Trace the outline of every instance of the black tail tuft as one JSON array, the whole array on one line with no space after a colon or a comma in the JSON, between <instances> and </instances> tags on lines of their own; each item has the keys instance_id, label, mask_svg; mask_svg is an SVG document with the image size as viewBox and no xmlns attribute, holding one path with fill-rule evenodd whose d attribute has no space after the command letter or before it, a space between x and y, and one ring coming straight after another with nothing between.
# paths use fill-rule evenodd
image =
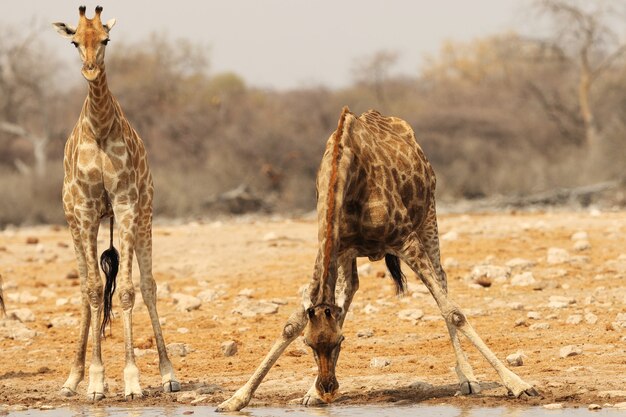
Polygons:
<instances>
[{"instance_id":1,"label":"black tail tuft","mask_svg":"<svg viewBox=\"0 0 626 417\"><path fill-rule=\"evenodd\" d=\"M402 271L400 261L398 257L390 254L385 254L385 262L388 269L393 279L396 286L396 293L400 295L404 293L406 289L406 280L405 276Z\"/></svg>"},{"instance_id":2,"label":"black tail tuft","mask_svg":"<svg viewBox=\"0 0 626 417\"><path fill-rule=\"evenodd\" d=\"M113 295L116 288L116 278L119 268L119 254L113 245L113 218L111 218L111 241L109 249L103 252L100 259L100 265L105 275L106 279L104 294L103 316L100 330L103 337L105 336L105 331L107 324L110 324L111 320Z\"/></svg>"}]
</instances>

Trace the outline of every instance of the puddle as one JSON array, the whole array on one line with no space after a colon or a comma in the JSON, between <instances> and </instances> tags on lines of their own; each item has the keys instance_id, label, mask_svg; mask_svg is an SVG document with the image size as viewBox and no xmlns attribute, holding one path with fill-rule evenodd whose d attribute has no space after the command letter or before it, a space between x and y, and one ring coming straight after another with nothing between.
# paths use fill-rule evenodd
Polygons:
<instances>
[{"instance_id":1,"label":"puddle","mask_svg":"<svg viewBox=\"0 0 626 417\"><path fill-rule=\"evenodd\" d=\"M609 417L624 416L624 410L608 408L595 411L590 411L585 408L569 408L558 410L548 410L541 407L515 408L502 407L484 408L461 408L450 406L410 405L412 406L334 406L319 408L292 407L284 408L248 408L238 413L215 413L214 407L200 406L152 407L67 407L50 410L41 410L35 409L20 411L9 412L7 416L14 417L160 417L214 416L272 417L412 417L416 416L425 417L558 417L596 416Z\"/></svg>"}]
</instances>

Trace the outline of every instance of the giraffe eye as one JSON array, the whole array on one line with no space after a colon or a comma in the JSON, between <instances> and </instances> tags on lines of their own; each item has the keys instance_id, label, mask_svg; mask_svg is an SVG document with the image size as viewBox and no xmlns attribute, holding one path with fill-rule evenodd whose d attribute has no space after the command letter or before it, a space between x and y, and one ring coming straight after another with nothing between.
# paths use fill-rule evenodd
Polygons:
<instances>
[{"instance_id":1,"label":"giraffe eye","mask_svg":"<svg viewBox=\"0 0 626 417\"><path fill-rule=\"evenodd\" d=\"M77 48L78 47L78 43L74 41L72 41L71 44L75 46Z\"/></svg>"}]
</instances>

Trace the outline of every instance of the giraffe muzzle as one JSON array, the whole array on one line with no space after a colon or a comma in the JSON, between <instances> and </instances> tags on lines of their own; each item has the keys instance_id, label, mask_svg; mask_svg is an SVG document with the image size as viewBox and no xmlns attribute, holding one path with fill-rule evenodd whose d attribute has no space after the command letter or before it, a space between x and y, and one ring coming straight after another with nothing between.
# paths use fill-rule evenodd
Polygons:
<instances>
[{"instance_id":1,"label":"giraffe muzzle","mask_svg":"<svg viewBox=\"0 0 626 417\"><path fill-rule=\"evenodd\" d=\"M92 81L96 79L100 73L100 68L94 63L85 63L83 66L81 71L83 75L88 81Z\"/></svg>"}]
</instances>

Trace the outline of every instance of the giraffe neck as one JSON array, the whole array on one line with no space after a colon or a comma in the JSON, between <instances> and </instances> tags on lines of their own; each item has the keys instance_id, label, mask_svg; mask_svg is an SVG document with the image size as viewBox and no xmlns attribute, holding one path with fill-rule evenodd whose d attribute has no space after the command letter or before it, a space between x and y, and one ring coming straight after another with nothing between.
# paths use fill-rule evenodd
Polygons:
<instances>
[{"instance_id":1,"label":"giraffe neck","mask_svg":"<svg viewBox=\"0 0 626 417\"><path fill-rule=\"evenodd\" d=\"M100 73L96 79L88 82L88 93L84 107L84 119L94 138L99 141L106 139L117 119L114 99L108 87L104 65L102 65Z\"/></svg>"}]
</instances>

